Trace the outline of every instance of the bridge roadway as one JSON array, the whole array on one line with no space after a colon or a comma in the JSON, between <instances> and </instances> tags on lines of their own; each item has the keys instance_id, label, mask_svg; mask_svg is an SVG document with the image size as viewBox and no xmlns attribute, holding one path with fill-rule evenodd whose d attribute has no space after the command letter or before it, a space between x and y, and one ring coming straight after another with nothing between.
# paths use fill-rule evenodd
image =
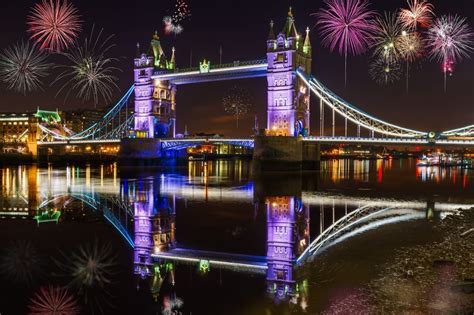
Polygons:
<instances>
[{"instance_id":1,"label":"bridge roadway","mask_svg":"<svg viewBox=\"0 0 474 315\"><path fill-rule=\"evenodd\" d=\"M327 144L356 144L379 145L424 145L428 146L432 145L451 146L465 147L474 146L474 139L437 139L432 141L424 138L394 138L348 137L314 136L310 136L302 139L303 142ZM197 138L187 138L161 139L162 147L165 150L178 150L194 146L205 144L228 144L254 148L254 139L250 138L213 138L205 137ZM95 144L120 144L121 139L108 139L106 140L80 140L58 141L38 141L38 146L82 145Z\"/></svg>"},{"instance_id":2,"label":"bridge roadway","mask_svg":"<svg viewBox=\"0 0 474 315\"><path fill-rule=\"evenodd\" d=\"M213 266L225 269L261 274L265 274L268 268L267 263L267 258L263 256L258 256L237 254L220 252L207 251L181 248L176 248L168 251L155 253L150 256L156 260L160 260L171 261L194 264L198 264L203 261L209 262L209 267L212 268Z\"/></svg>"}]
</instances>

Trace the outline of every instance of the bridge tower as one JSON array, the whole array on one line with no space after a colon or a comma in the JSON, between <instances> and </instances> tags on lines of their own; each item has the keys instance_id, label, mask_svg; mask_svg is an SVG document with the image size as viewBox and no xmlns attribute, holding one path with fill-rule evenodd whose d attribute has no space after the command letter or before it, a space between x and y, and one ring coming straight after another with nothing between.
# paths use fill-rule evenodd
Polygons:
<instances>
[{"instance_id":1,"label":"bridge tower","mask_svg":"<svg viewBox=\"0 0 474 315\"><path fill-rule=\"evenodd\" d=\"M269 37L267 41L267 52L268 72L267 76L268 86L267 117L267 131L268 135L277 136L295 136L309 133L310 119L310 95L307 88L296 75L296 69L301 68L307 73L311 73L312 52L309 36L309 29L306 30L306 37L303 39L297 31L292 11L290 7L285 25L282 31L276 37L273 28L273 21L271 22Z\"/></svg>"},{"instance_id":2,"label":"bridge tower","mask_svg":"<svg viewBox=\"0 0 474 315\"><path fill-rule=\"evenodd\" d=\"M166 56L162 47L158 34L155 32L150 45L149 53L141 53L138 45L137 56L134 63L135 83L135 136L138 138L163 138L175 135L175 118L176 96L176 87L168 81L153 80L152 76L155 72L168 72L174 70L175 66L175 51L173 47L171 59L167 60Z\"/></svg>"},{"instance_id":3,"label":"bridge tower","mask_svg":"<svg viewBox=\"0 0 474 315\"><path fill-rule=\"evenodd\" d=\"M292 295L293 289L295 283L293 279L293 270L295 237L295 224L296 220L295 213L295 198L291 196L286 196L282 197L266 197L267 219L267 260L268 264L267 279L268 291L280 298L284 298L288 295Z\"/></svg>"},{"instance_id":4,"label":"bridge tower","mask_svg":"<svg viewBox=\"0 0 474 315\"><path fill-rule=\"evenodd\" d=\"M135 127L134 129L136 138L154 138L154 119L152 102L153 90L153 84L152 80L153 70L153 58L144 53L140 53L140 47L137 43L137 55L134 61L134 72L135 94L135 104L134 108L135 122Z\"/></svg>"},{"instance_id":5,"label":"bridge tower","mask_svg":"<svg viewBox=\"0 0 474 315\"><path fill-rule=\"evenodd\" d=\"M154 248L153 239L153 232L152 221L155 214L154 207L154 191L153 186L141 181L136 184L136 194L133 199L134 203L134 240L135 244L134 253L134 273L144 279L149 278L153 272L152 269L153 264L151 255Z\"/></svg>"}]
</instances>

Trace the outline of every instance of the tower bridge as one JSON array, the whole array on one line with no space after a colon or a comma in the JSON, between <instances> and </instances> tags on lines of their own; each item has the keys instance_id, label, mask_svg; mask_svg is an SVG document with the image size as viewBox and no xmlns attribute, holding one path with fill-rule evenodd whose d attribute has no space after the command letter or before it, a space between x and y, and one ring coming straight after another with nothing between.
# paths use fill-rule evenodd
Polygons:
<instances>
[{"instance_id":1,"label":"tower bridge","mask_svg":"<svg viewBox=\"0 0 474 315\"><path fill-rule=\"evenodd\" d=\"M312 48L308 29L302 33L298 32L293 15L290 8L282 30L278 32L272 21L266 44L266 58L218 65L206 60L200 62L199 67L180 69L176 61L174 47L168 59L156 32L150 44L150 49L143 52L139 44L134 62L134 84L111 110L99 121L86 130L79 133L66 134L52 125L39 124L37 140L39 147L120 143L121 147L131 146L134 150L121 150L134 153L126 158L148 159L159 158L164 151L179 150L205 143L217 142L256 147L254 158L270 164L268 156L273 155L274 159L285 159L295 152L314 152L310 156L290 158L319 161L317 151L320 144L349 144L425 146L447 146L465 148L474 146L474 125L441 132L425 131L403 127L375 117L344 100L311 74L312 58ZM267 84L266 121L265 132L248 139L220 139L194 138L176 139L176 115L178 87L182 85L258 77L266 77ZM134 98L134 112L131 116L126 111L128 100ZM317 119L318 130L311 130L310 118ZM312 96L319 100L319 104L310 105ZM281 157L275 157L276 152L282 153Z\"/></svg>"}]
</instances>

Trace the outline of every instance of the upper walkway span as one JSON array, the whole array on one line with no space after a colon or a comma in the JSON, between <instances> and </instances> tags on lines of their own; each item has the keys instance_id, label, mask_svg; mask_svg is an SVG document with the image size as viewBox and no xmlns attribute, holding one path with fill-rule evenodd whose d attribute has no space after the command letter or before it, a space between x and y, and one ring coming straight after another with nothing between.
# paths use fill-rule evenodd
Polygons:
<instances>
[{"instance_id":1,"label":"upper walkway span","mask_svg":"<svg viewBox=\"0 0 474 315\"><path fill-rule=\"evenodd\" d=\"M260 60L244 61L245 62L236 61L232 63L212 66L209 64L203 64L199 67L184 69L177 69L173 72L163 71L158 71L153 74L152 79L162 81L169 81L175 85L179 85L210 82L261 77L266 77L268 64L266 59L258 59Z\"/></svg>"}]
</instances>

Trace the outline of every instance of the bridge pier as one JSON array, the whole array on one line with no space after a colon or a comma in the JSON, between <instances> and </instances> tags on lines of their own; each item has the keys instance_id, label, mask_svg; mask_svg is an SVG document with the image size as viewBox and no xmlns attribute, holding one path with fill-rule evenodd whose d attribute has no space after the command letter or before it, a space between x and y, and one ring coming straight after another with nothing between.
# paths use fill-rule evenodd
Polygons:
<instances>
[{"instance_id":1,"label":"bridge pier","mask_svg":"<svg viewBox=\"0 0 474 315\"><path fill-rule=\"evenodd\" d=\"M302 141L302 137L289 137L267 136L257 136L254 140L254 152L253 157L255 171L286 171L309 170L319 170L321 158L319 143L311 143Z\"/></svg>"}]
</instances>

